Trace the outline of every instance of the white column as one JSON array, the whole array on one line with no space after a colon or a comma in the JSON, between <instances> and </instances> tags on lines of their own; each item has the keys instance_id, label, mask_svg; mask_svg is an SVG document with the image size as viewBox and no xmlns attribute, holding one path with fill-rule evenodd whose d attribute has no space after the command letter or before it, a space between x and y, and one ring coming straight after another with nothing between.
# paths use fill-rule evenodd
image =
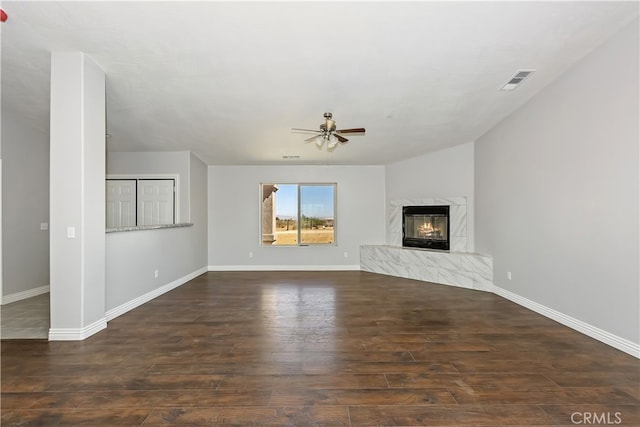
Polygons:
<instances>
[{"instance_id":1,"label":"white column","mask_svg":"<svg viewBox=\"0 0 640 427\"><path fill-rule=\"evenodd\" d=\"M50 340L82 340L106 327L105 306L105 73L82 52L54 52L51 61L50 174L50 251L51 319Z\"/></svg>"}]
</instances>

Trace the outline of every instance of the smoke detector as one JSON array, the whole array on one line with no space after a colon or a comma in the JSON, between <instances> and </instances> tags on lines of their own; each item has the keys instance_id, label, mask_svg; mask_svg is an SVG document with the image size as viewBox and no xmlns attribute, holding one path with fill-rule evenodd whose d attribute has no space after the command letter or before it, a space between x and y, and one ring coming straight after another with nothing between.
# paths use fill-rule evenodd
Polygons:
<instances>
[{"instance_id":1,"label":"smoke detector","mask_svg":"<svg viewBox=\"0 0 640 427\"><path fill-rule=\"evenodd\" d=\"M511 78L500 90L506 91L510 91L515 89L526 79L537 70L533 69L521 69L516 72Z\"/></svg>"}]
</instances>

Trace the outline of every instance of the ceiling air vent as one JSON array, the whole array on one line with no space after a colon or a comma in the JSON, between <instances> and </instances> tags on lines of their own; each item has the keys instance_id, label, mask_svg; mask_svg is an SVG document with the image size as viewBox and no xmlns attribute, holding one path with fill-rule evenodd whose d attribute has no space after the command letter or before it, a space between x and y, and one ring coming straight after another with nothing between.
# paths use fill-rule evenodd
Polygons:
<instances>
[{"instance_id":1,"label":"ceiling air vent","mask_svg":"<svg viewBox=\"0 0 640 427\"><path fill-rule=\"evenodd\" d=\"M513 90L519 86L523 81L537 70L532 69L527 70L520 70L499 90L508 91Z\"/></svg>"}]
</instances>

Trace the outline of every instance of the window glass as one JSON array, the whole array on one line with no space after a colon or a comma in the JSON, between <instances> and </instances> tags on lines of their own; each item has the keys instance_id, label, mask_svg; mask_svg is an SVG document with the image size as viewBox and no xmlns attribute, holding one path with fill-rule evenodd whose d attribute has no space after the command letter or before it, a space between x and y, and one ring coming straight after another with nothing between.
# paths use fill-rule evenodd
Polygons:
<instances>
[{"instance_id":1,"label":"window glass","mask_svg":"<svg viewBox=\"0 0 640 427\"><path fill-rule=\"evenodd\" d=\"M334 185L300 185L299 189L300 197L300 240L302 244L331 244L335 242L334 225Z\"/></svg>"}]
</instances>

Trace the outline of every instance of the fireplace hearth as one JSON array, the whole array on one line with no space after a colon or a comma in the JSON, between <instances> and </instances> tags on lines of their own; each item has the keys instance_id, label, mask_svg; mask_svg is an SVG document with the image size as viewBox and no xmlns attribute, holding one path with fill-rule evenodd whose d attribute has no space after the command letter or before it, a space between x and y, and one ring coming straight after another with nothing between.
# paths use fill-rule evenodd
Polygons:
<instances>
[{"instance_id":1,"label":"fireplace hearth","mask_svg":"<svg viewBox=\"0 0 640 427\"><path fill-rule=\"evenodd\" d=\"M408 247L430 249L448 251L450 247L449 216L449 206L404 206L402 210L403 214L402 231L403 231L402 242L403 246Z\"/></svg>"}]
</instances>

